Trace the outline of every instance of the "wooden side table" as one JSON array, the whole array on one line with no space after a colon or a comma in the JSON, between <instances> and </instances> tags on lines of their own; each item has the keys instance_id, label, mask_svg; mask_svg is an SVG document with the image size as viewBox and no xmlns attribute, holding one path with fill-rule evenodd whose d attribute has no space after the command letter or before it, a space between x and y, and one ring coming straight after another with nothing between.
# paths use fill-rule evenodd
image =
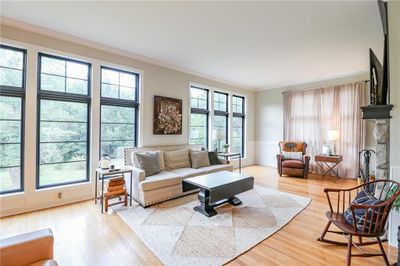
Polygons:
<instances>
[{"instance_id":1,"label":"wooden side table","mask_svg":"<svg viewBox=\"0 0 400 266\"><path fill-rule=\"evenodd\" d=\"M325 172L321 175L324 176L331 172L332 174L333 172L334 176L339 177L337 172L333 169L336 167L342 162L342 155L330 155L332 156L324 155L315 155L315 159L314 159L318 166L320 166ZM328 168L326 171L324 166L325 166Z\"/></svg>"},{"instance_id":2,"label":"wooden side table","mask_svg":"<svg viewBox=\"0 0 400 266\"><path fill-rule=\"evenodd\" d=\"M95 204L97 204L98 197L97 192L98 181L101 179L102 182L101 187L101 195L100 199L101 211L103 213L104 206L103 202L104 196L104 180L107 179L117 176L124 176L125 172L130 174L130 180L129 201L131 207L132 205L132 184L133 178L132 167L126 166L122 168L117 170L111 171L107 169L103 169L97 168L96 171L95 192Z\"/></svg>"}]
</instances>

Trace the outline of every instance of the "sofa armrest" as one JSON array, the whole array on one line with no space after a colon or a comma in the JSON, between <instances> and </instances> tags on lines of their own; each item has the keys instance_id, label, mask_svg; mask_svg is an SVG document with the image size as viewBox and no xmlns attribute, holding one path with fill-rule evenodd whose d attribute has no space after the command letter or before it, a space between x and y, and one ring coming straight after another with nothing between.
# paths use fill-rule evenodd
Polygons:
<instances>
[{"instance_id":1,"label":"sofa armrest","mask_svg":"<svg viewBox=\"0 0 400 266\"><path fill-rule=\"evenodd\" d=\"M132 172L134 181L140 182L145 180L145 171L141 169L136 167L132 167Z\"/></svg>"},{"instance_id":2,"label":"sofa armrest","mask_svg":"<svg viewBox=\"0 0 400 266\"><path fill-rule=\"evenodd\" d=\"M54 240L53 235L51 229L46 229L11 237L0 240L0 251L1 257L0 264L3 266L11 265L15 266L24 265L28 265L39 261L46 260L53 260L53 250Z\"/></svg>"}]
</instances>

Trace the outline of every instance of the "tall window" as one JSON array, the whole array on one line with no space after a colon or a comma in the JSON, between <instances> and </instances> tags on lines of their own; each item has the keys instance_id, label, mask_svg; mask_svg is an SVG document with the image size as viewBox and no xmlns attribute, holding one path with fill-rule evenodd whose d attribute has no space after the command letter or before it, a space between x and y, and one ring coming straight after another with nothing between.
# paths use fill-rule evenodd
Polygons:
<instances>
[{"instance_id":1,"label":"tall window","mask_svg":"<svg viewBox=\"0 0 400 266\"><path fill-rule=\"evenodd\" d=\"M190 129L190 135L189 144L201 144L208 148L208 125L209 107L208 90L206 89L196 87L192 86L190 91L191 97L191 106Z\"/></svg>"},{"instance_id":2,"label":"tall window","mask_svg":"<svg viewBox=\"0 0 400 266\"><path fill-rule=\"evenodd\" d=\"M13 192L23 191L23 131L24 109L25 83L26 59L26 51L22 49L1 45L0 48L0 194L12 193Z\"/></svg>"},{"instance_id":3,"label":"tall window","mask_svg":"<svg viewBox=\"0 0 400 266\"><path fill-rule=\"evenodd\" d=\"M233 95L232 98L232 111L233 115L232 122L232 152L236 152L241 153L242 156L244 156L244 140L245 110L245 106L244 97L237 96Z\"/></svg>"},{"instance_id":4,"label":"tall window","mask_svg":"<svg viewBox=\"0 0 400 266\"><path fill-rule=\"evenodd\" d=\"M89 181L89 129L90 99L90 76L91 64L79 61L40 53L39 58L38 105L38 147L37 188L55 186Z\"/></svg>"},{"instance_id":5,"label":"tall window","mask_svg":"<svg viewBox=\"0 0 400 266\"><path fill-rule=\"evenodd\" d=\"M214 104L213 133L212 131L213 137L213 149L217 149L218 151L222 151L222 146L228 143L228 115L229 117L228 108L228 94L219 92L214 92Z\"/></svg>"},{"instance_id":6,"label":"tall window","mask_svg":"<svg viewBox=\"0 0 400 266\"><path fill-rule=\"evenodd\" d=\"M100 135L101 145L101 155L106 154L110 155L112 159L122 158L123 154L123 147L131 147L137 145L137 122L139 102L138 100L139 74L115 69L107 67L101 67L101 130Z\"/></svg>"}]
</instances>

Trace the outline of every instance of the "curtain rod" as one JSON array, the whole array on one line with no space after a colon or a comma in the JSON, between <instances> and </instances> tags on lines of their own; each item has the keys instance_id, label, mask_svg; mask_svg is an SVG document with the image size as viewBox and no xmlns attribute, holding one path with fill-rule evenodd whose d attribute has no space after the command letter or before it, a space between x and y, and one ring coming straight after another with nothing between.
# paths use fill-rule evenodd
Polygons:
<instances>
[{"instance_id":1,"label":"curtain rod","mask_svg":"<svg viewBox=\"0 0 400 266\"><path fill-rule=\"evenodd\" d=\"M314 88L310 88L299 90L294 90L295 91L304 91L313 90L321 88L322 87L316 87ZM369 83L369 80L359 80L361 81L354 82L352 83L362 82ZM293 90L288 90L289 91L283 91L282 94L284 94L289 92L293 92ZM351 83L347 83L345 84L340 84L343 85L349 84ZM337 85L332 85L335 86L339 86Z\"/></svg>"}]
</instances>

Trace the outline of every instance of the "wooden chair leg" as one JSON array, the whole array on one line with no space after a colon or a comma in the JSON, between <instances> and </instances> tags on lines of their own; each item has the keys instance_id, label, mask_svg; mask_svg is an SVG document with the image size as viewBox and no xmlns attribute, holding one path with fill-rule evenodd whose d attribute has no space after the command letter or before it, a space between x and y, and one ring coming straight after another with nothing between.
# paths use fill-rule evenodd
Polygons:
<instances>
[{"instance_id":1,"label":"wooden chair leg","mask_svg":"<svg viewBox=\"0 0 400 266\"><path fill-rule=\"evenodd\" d=\"M105 211L107 214L108 210L108 206L109 202L108 201L108 197L105 197Z\"/></svg>"},{"instance_id":2,"label":"wooden chair leg","mask_svg":"<svg viewBox=\"0 0 400 266\"><path fill-rule=\"evenodd\" d=\"M384 257L385 265L388 266L390 265L385 252L380 239L378 236L377 239L380 249L382 253L383 259Z\"/></svg>"},{"instance_id":3,"label":"wooden chair leg","mask_svg":"<svg viewBox=\"0 0 400 266\"><path fill-rule=\"evenodd\" d=\"M127 206L128 198L127 193L125 193L124 202L124 206Z\"/></svg>"},{"instance_id":4,"label":"wooden chair leg","mask_svg":"<svg viewBox=\"0 0 400 266\"><path fill-rule=\"evenodd\" d=\"M323 231L319 239L317 240L321 241L324 241L324 238L331 224L331 220L330 222L329 220Z\"/></svg>"},{"instance_id":5,"label":"wooden chair leg","mask_svg":"<svg viewBox=\"0 0 400 266\"><path fill-rule=\"evenodd\" d=\"M352 247L352 235L349 235L348 244L347 262L347 264L345 265L350 266L351 264L351 257L352 255L351 256L352 249L351 251Z\"/></svg>"}]
</instances>

